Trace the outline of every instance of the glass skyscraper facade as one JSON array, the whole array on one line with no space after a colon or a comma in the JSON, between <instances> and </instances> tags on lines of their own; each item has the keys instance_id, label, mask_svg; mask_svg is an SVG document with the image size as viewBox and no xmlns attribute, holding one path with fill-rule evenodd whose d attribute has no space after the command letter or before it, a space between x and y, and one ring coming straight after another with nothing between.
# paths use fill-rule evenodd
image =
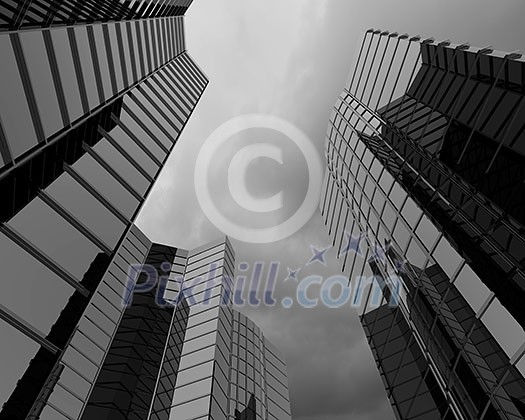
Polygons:
<instances>
[{"instance_id":1,"label":"glass skyscraper facade","mask_svg":"<svg viewBox=\"0 0 525 420\"><path fill-rule=\"evenodd\" d=\"M64 356L54 368L53 383L47 386L46 401L38 406L44 409L33 418L116 419L149 419L153 420L184 419L290 419L286 369L281 356L253 322L232 308L234 253L229 240L224 238L190 251L150 242L136 227L132 226L102 280L96 295L88 305L66 350Z\"/></svg>"},{"instance_id":2,"label":"glass skyscraper facade","mask_svg":"<svg viewBox=\"0 0 525 420\"><path fill-rule=\"evenodd\" d=\"M41 27L43 28L55 25L71 25L85 23L143 19L183 15L193 0L87 0L82 2L74 0L7 0L0 4L0 30L17 30Z\"/></svg>"},{"instance_id":3,"label":"glass skyscraper facade","mask_svg":"<svg viewBox=\"0 0 525 420\"><path fill-rule=\"evenodd\" d=\"M232 309L234 257L230 242L226 238L190 251L151 242L133 223L207 85L207 78L185 50L183 14L191 2L187 0L121 1L27 1L4 1L0 6L0 43L2 62L0 109L0 252L3 290L0 299L0 375L0 419L56 420L129 419L205 419L281 420L291 419L285 366L281 356L252 321Z\"/></svg>"},{"instance_id":4,"label":"glass skyscraper facade","mask_svg":"<svg viewBox=\"0 0 525 420\"><path fill-rule=\"evenodd\" d=\"M34 1L3 1L0 7L0 46L2 57L0 85L0 170L1 211L0 242L3 290L0 299L0 336L2 340L0 363L0 419L79 419L84 400L89 393L121 315L121 291L117 290L129 264L142 264L148 252L147 240L132 224L209 81L186 51L182 14L190 2L170 1Z\"/></svg>"},{"instance_id":5,"label":"glass skyscraper facade","mask_svg":"<svg viewBox=\"0 0 525 420\"><path fill-rule=\"evenodd\" d=\"M525 293L525 221L524 216L525 120L525 59L518 53L502 53L495 50L377 30L368 30L358 47L354 67L334 108L328 128L326 144L327 169L321 204L322 215L334 246L350 252L339 252L342 270L351 281L362 282L372 277L383 290L381 302L376 302L371 288L364 295L360 318L395 413L398 419L521 419L525 417L525 312L523 308Z\"/></svg>"}]
</instances>

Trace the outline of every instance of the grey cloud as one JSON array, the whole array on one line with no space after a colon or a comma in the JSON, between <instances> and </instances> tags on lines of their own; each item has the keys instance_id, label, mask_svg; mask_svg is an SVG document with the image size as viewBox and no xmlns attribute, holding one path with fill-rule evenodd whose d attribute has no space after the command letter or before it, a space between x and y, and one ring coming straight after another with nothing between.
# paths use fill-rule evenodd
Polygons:
<instances>
[{"instance_id":1,"label":"grey cloud","mask_svg":"<svg viewBox=\"0 0 525 420\"><path fill-rule=\"evenodd\" d=\"M525 7L523 0L475 0L428 2L378 0L371 2L340 0L264 0L195 0L187 16L187 42L189 51L210 78L210 84L175 149L141 215L139 224L154 240L188 248L216 238L221 234L200 210L193 185L194 162L201 145L215 128L231 117L252 112L270 113L287 119L299 126L315 143L321 155L328 119L333 105L345 83L359 34L370 27L394 30L462 42L466 40L477 46L492 44L498 49L513 50L525 46L525 31L521 22ZM255 320L287 358L294 418L301 420L385 420L393 415L356 314L350 309L331 310L327 308L306 309L277 307L240 308ZM295 285L290 281L283 283L287 267L298 268L310 258L310 244L321 246L330 244L318 213L307 224L291 238L266 246L234 242L238 262L281 262L280 280L276 296L280 299L293 293ZM335 250L328 253L328 267L313 264L303 269L299 275L318 274L325 277L340 273L334 257Z\"/></svg>"}]
</instances>

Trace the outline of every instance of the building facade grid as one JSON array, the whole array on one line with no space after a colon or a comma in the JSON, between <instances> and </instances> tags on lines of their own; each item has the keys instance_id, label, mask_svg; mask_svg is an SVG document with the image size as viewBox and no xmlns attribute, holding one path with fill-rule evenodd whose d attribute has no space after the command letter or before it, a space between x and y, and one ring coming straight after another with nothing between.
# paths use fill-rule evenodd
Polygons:
<instances>
[{"instance_id":1,"label":"building facade grid","mask_svg":"<svg viewBox=\"0 0 525 420\"><path fill-rule=\"evenodd\" d=\"M503 175L494 171L494 163L510 157L518 160L523 141L523 120L519 118L521 111L523 61L520 56L460 45L380 31L370 30L364 36L353 72L332 113L326 141L327 174L321 204L321 211L334 245L342 249L352 240L358 244L354 252L340 252L342 270L357 282L373 277L384 289L380 306L369 288L361 312L362 321L396 415L404 418L522 418L525 384L523 380L525 343L522 315L515 302L523 289L523 231L519 219L520 204L503 201L488 187ZM478 164L474 156L468 165L476 164L486 177L475 179L471 167L457 169L462 157L475 152L485 140L480 135L487 136L498 145ZM457 125L461 130L455 141L463 141L463 146L452 150L457 161L451 163L449 142ZM502 104L509 105L509 116L496 112ZM393 293L398 299L396 308L389 305ZM514 188L507 178L501 188ZM494 279L507 282L499 288Z\"/></svg>"}]
</instances>

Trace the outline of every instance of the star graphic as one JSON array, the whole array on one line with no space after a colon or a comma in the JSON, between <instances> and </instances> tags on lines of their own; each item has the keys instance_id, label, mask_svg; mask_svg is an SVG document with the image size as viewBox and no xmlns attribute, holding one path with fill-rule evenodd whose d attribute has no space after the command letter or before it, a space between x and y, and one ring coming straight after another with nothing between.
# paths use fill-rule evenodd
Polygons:
<instances>
[{"instance_id":1,"label":"star graphic","mask_svg":"<svg viewBox=\"0 0 525 420\"><path fill-rule=\"evenodd\" d=\"M372 248L372 253L374 258L384 263L386 263L386 250L379 243L375 243Z\"/></svg>"},{"instance_id":2,"label":"star graphic","mask_svg":"<svg viewBox=\"0 0 525 420\"><path fill-rule=\"evenodd\" d=\"M347 232L345 232L347 242L343 249L341 249L338 255L339 257L348 253L353 252L362 257L365 255L361 247L361 242L364 236L361 232L356 236Z\"/></svg>"},{"instance_id":3,"label":"star graphic","mask_svg":"<svg viewBox=\"0 0 525 420\"><path fill-rule=\"evenodd\" d=\"M290 279L295 281L299 280L297 278L297 274L299 270L300 269L291 270L293 269L287 268L288 274L288 275L284 281L290 280Z\"/></svg>"},{"instance_id":4,"label":"star graphic","mask_svg":"<svg viewBox=\"0 0 525 420\"><path fill-rule=\"evenodd\" d=\"M406 271L406 267L407 261L405 260L396 259L394 263L395 265L395 269L399 272L404 272Z\"/></svg>"},{"instance_id":5,"label":"star graphic","mask_svg":"<svg viewBox=\"0 0 525 420\"><path fill-rule=\"evenodd\" d=\"M325 254L330 248L330 247L320 250L319 250L312 245L311 246L312 256L308 262L307 265L309 265L315 262L319 262L326 267Z\"/></svg>"}]
</instances>

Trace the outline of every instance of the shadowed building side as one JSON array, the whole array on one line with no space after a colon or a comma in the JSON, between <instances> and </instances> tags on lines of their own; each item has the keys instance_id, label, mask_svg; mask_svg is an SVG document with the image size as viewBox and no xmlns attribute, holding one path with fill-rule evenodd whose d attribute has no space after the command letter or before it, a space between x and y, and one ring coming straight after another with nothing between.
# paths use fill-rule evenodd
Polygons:
<instances>
[{"instance_id":1,"label":"shadowed building side","mask_svg":"<svg viewBox=\"0 0 525 420\"><path fill-rule=\"evenodd\" d=\"M398 419L516 419L525 417L525 318L521 308L525 290L524 260L525 242L522 163L525 155L524 61L520 54L499 52L483 48L371 29L364 36L347 85L337 101L328 126L326 145L327 170L320 211L335 246L345 250L345 241L362 236L362 254L343 252L339 256L343 272L351 279L361 276L375 279L383 289L383 303L378 305L368 296L360 311L360 316L394 410ZM397 306L388 305L397 296Z\"/></svg>"},{"instance_id":2,"label":"shadowed building side","mask_svg":"<svg viewBox=\"0 0 525 420\"><path fill-rule=\"evenodd\" d=\"M118 2L23 1L4 1L0 8L0 49L3 59L3 72L0 81L0 189L3 198L0 213L0 239L3 291L0 301L0 331L3 341L1 352L0 418L56 419L78 419L123 313L121 287L126 284L130 265L143 263L152 243L132 225L209 81L186 51L181 10L190 4L186 1ZM122 15L123 8L128 8L134 12Z\"/></svg>"}]
</instances>

